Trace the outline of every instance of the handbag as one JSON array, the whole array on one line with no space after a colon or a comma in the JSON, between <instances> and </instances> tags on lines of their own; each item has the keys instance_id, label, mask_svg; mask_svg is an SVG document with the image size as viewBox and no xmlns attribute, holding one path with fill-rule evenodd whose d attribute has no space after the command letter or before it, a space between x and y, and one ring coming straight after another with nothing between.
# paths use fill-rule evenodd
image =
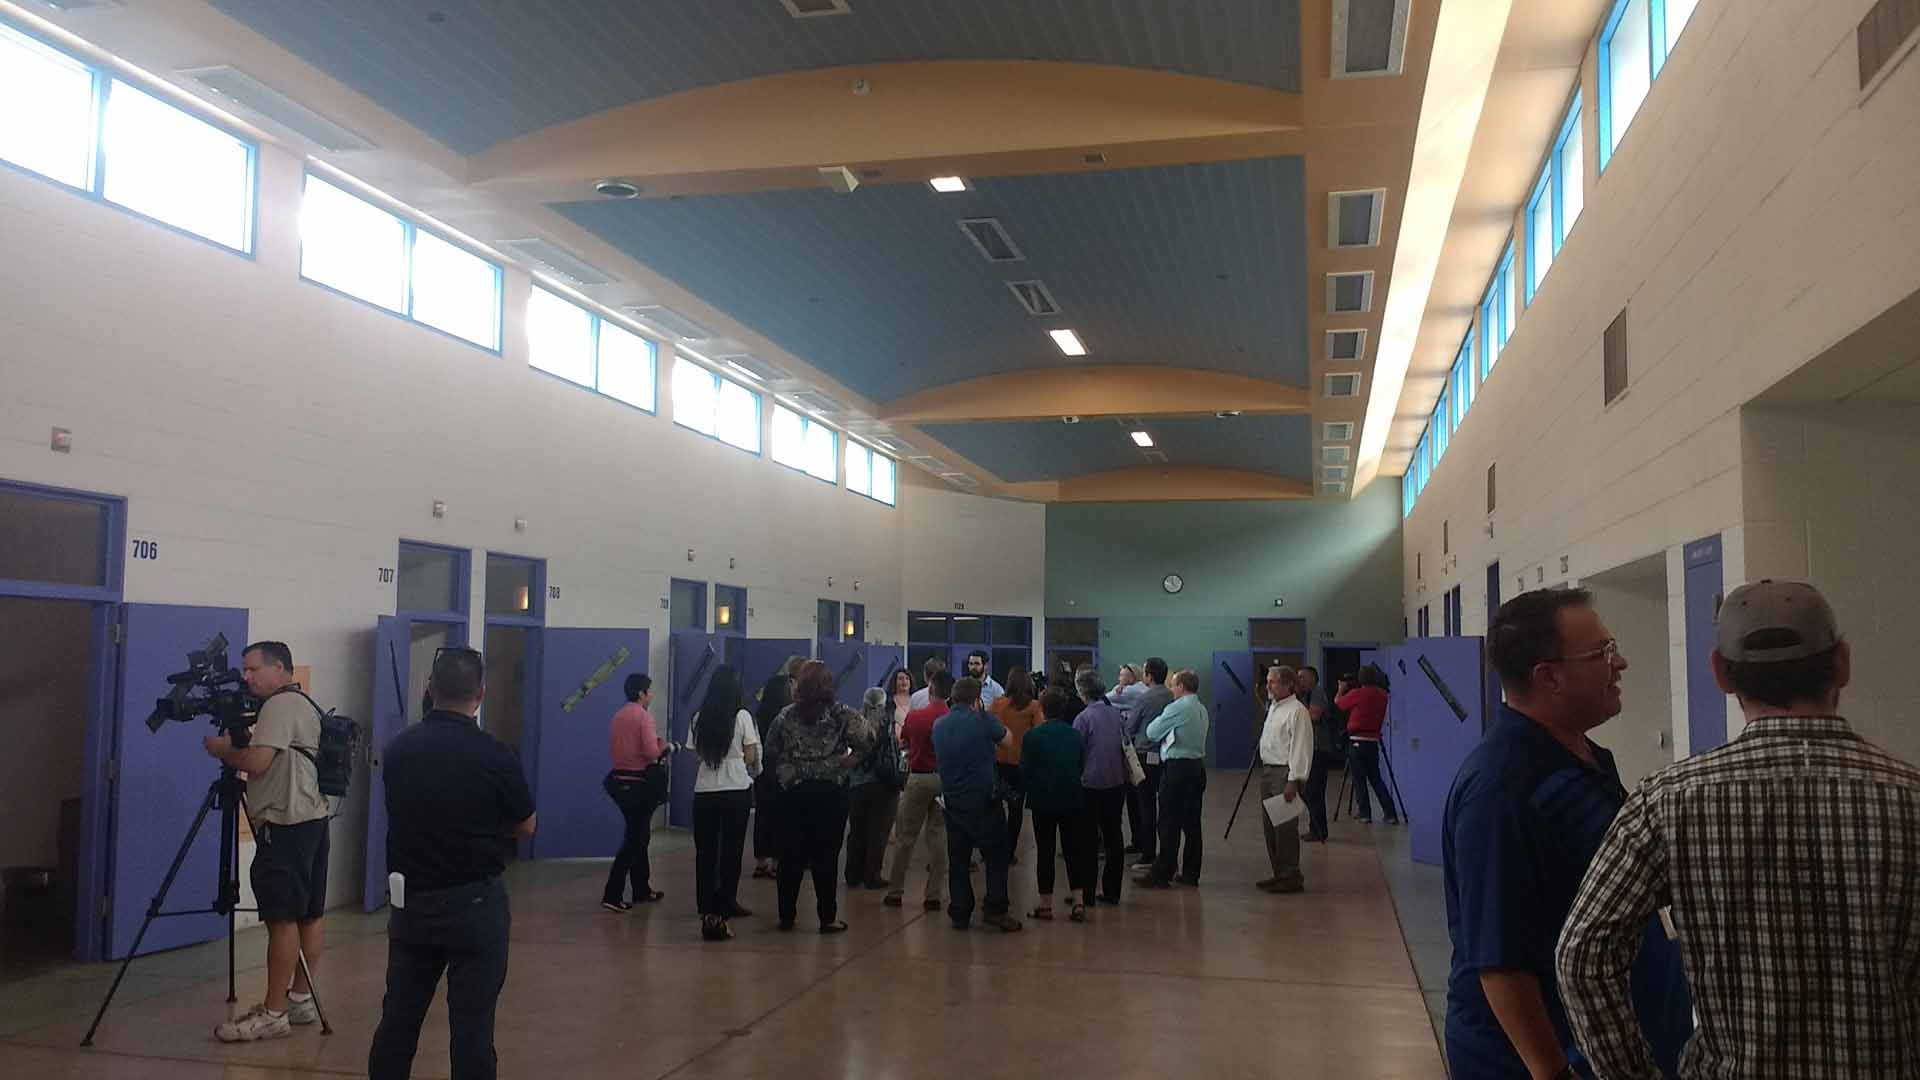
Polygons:
<instances>
[{"instance_id":1,"label":"handbag","mask_svg":"<svg viewBox=\"0 0 1920 1080\"><path fill-rule=\"evenodd\" d=\"M1133 744L1123 738L1122 743L1122 750L1125 763L1126 773L1130 784L1136 786L1143 784L1146 779L1146 774Z\"/></svg>"}]
</instances>

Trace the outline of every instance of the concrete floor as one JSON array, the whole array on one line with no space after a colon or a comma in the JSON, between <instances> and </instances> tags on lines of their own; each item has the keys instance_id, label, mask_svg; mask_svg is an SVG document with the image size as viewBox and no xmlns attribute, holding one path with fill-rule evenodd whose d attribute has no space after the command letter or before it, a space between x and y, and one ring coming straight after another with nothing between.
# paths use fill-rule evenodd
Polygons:
<instances>
[{"instance_id":1,"label":"concrete floor","mask_svg":"<svg viewBox=\"0 0 1920 1080\"><path fill-rule=\"evenodd\" d=\"M669 894L661 905L612 916L596 906L605 863L553 863L516 867L511 876L515 912L511 974L501 1001L497 1039L502 1077L887 1076L1187 1075L1223 1077L1439 1078L1445 1075L1415 968L1389 891L1381 857L1395 858L1383 828L1337 822L1332 844L1305 846L1306 894L1274 897L1251 888L1265 873L1264 849L1246 809L1229 843L1219 841L1241 776L1215 772L1208 789L1207 859L1200 888L1155 892L1127 887L1121 907L1097 909L1090 924L1028 922L1026 933L954 932L942 915L881 907L879 893L859 892L841 902L851 933L825 939L809 931L811 898L803 894L800 932L776 933L772 882L743 880L741 901L760 914L736 922L737 941L702 944L691 902L692 855L684 835L655 838L655 885ZM76 1046L113 969L80 965L0 986L0 1077L254 1078L360 1074L379 1010L385 959L383 919L343 911L329 918L330 945L318 980L335 1034L300 1028L290 1039L234 1047L213 1042L209 1028L225 1014L224 945L205 946L138 960L92 1050ZM426 1022L416 1076L447 1077L444 997ZM265 939L251 930L239 940L241 1006L257 1000ZM1031 830L1013 890L1020 911L1032 905ZM1429 907L1434 898L1403 892L1401 907Z\"/></svg>"}]
</instances>

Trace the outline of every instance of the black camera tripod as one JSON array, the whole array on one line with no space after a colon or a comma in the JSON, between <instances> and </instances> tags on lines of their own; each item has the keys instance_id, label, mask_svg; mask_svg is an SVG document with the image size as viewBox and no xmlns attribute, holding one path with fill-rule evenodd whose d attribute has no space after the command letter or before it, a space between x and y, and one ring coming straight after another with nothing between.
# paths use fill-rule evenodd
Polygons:
<instances>
[{"instance_id":1,"label":"black camera tripod","mask_svg":"<svg viewBox=\"0 0 1920 1080\"><path fill-rule=\"evenodd\" d=\"M238 1001L235 984L235 914L241 910L238 870L239 815L244 804L246 784L232 767L222 764L218 777L210 786L187 833L146 912L143 922L80 1045L89 1047L148 930L156 918L213 913L226 917L228 1004ZM176 911L162 911L163 904L210 811L219 809L220 819L219 877L216 895L210 907ZM306 976L323 1036L332 1034L303 951L297 957L300 970Z\"/></svg>"}]
</instances>

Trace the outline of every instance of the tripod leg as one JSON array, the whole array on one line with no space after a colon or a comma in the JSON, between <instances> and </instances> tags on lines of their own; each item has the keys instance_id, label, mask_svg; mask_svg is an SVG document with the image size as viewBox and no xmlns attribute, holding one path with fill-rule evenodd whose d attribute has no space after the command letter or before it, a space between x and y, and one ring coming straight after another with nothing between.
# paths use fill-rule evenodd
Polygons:
<instances>
[{"instance_id":1,"label":"tripod leg","mask_svg":"<svg viewBox=\"0 0 1920 1080\"><path fill-rule=\"evenodd\" d=\"M1253 762L1244 780L1224 834L1223 840L1230 838L1231 830L1242 802L1254 773L1260 767L1259 754L1256 751Z\"/></svg>"},{"instance_id":2,"label":"tripod leg","mask_svg":"<svg viewBox=\"0 0 1920 1080\"><path fill-rule=\"evenodd\" d=\"M1332 820L1336 821L1340 820L1341 810L1346 806L1352 779L1352 770L1350 764L1343 771L1342 785L1332 812Z\"/></svg>"},{"instance_id":3,"label":"tripod leg","mask_svg":"<svg viewBox=\"0 0 1920 1080\"><path fill-rule=\"evenodd\" d=\"M220 786L217 781L209 790L200 807L158 890L150 902L141 926L120 966L81 1043L83 1047L92 1045L94 1037L113 999L154 920L160 913L166 897L192 847L194 841L209 812L215 805Z\"/></svg>"},{"instance_id":4,"label":"tripod leg","mask_svg":"<svg viewBox=\"0 0 1920 1080\"><path fill-rule=\"evenodd\" d=\"M1411 819L1408 808L1400 791L1391 761L1391 757L1386 748L1386 741L1383 739L1380 745L1382 759L1385 764L1388 777L1395 800L1399 803L1402 823L1410 823Z\"/></svg>"},{"instance_id":5,"label":"tripod leg","mask_svg":"<svg viewBox=\"0 0 1920 1080\"><path fill-rule=\"evenodd\" d=\"M308 987L308 992L312 998L323 1035L330 1035L332 1031L323 1008L312 973L303 949L297 953L297 960L301 973L305 977Z\"/></svg>"}]
</instances>

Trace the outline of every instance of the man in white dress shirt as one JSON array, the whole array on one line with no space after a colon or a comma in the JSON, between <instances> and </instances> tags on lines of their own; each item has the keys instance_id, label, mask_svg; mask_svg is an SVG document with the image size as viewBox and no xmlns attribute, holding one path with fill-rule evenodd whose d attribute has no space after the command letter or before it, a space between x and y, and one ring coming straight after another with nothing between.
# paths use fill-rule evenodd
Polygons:
<instances>
[{"instance_id":1,"label":"man in white dress shirt","mask_svg":"<svg viewBox=\"0 0 1920 1080\"><path fill-rule=\"evenodd\" d=\"M1297 803L1313 765L1314 741L1310 711L1296 696L1296 672L1290 667L1276 665L1268 669L1266 685L1269 707L1258 745L1262 767L1260 792L1263 801L1278 795L1288 804ZM1276 826L1263 807L1261 819L1273 876L1256 884L1259 889L1274 893L1296 893L1304 890L1304 878L1300 868L1300 837L1296 820L1290 819Z\"/></svg>"}]
</instances>

